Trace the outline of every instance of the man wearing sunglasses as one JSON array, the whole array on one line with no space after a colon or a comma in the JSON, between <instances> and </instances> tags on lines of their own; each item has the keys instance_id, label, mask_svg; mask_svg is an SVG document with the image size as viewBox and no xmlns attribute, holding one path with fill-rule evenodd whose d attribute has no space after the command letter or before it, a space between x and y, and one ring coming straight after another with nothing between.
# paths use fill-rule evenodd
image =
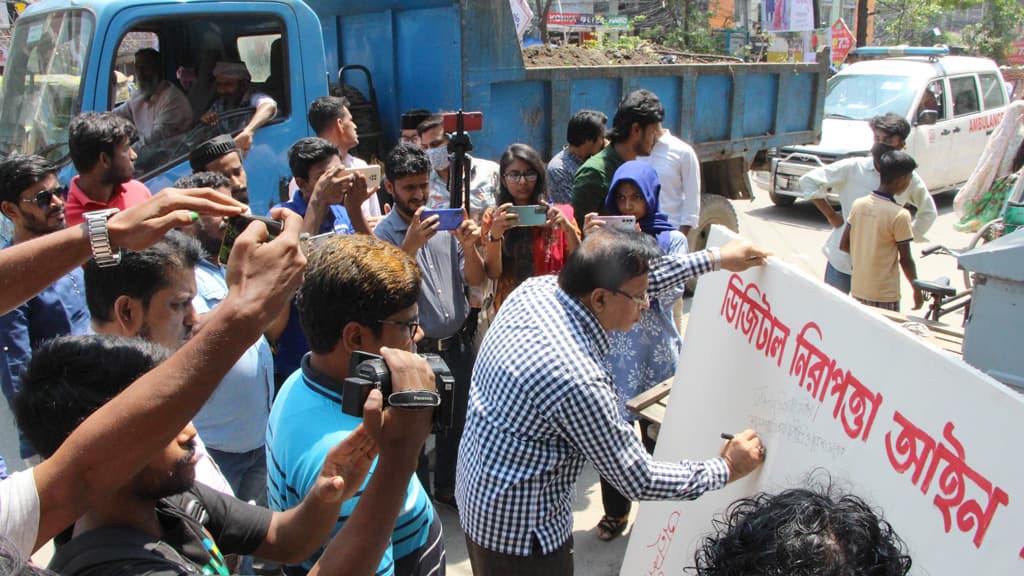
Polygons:
<instances>
[{"instance_id":1,"label":"man wearing sunglasses","mask_svg":"<svg viewBox=\"0 0 1024 576\"><path fill-rule=\"evenodd\" d=\"M31 359L32 353L42 342L61 335L87 333L90 323L90 316L86 304L82 268L75 268L47 288L17 308L0 317L0 365L0 387L9 402L19 388L21 371ZM14 245L66 228L64 199L67 190L59 185L56 175L56 167L40 156L13 154L0 162L0 210L14 225ZM35 463L35 452L23 439L21 445L21 457Z\"/></svg>"}]
</instances>

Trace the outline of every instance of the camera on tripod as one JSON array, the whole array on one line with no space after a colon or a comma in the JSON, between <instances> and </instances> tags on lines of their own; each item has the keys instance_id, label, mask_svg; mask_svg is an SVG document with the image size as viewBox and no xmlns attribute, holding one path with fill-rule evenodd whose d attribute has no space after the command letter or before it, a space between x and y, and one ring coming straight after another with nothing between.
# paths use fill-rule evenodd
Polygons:
<instances>
[{"instance_id":1,"label":"camera on tripod","mask_svg":"<svg viewBox=\"0 0 1024 576\"><path fill-rule=\"evenodd\" d=\"M342 413L361 418L363 414L363 407L371 390L376 389L381 391L385 406L392 406L405 409L419 409L434 408L432 434L449 430L454 424L454 379L447 365L441 357L435 354L420 354L428 363L434 373L436 392L425 390L414 390L393 392L390 370L382 356L358 351L352 354L350 361L350 376L344 380L342 392Z\"/></svg>"}]
</instances>

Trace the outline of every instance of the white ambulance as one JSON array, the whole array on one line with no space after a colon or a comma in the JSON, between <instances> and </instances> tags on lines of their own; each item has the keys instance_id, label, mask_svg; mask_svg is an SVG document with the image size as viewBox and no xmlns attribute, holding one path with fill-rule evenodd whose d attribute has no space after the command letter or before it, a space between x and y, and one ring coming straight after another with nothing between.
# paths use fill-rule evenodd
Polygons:
<instances>
[{"instance_id":1,"label":"white ambulance","mask_svg":"<svg viewBox=\"0 0 1024 576\"><path fill-rule=\"evenodd\" d=\"M860 61L847 66L829 80L825 102L821 142L817 145L780 148L773 159L769 192L775 205L786 206L803 196L798 181L802 175L815 168L847 157L868 155L873 144L873 135L867 121L878 115L894 112L906 118L912 127L905 149L918 163L918 171L932 194L959 188L968 179L985 147L988 138L1003 117L1007 103L1007 93L998 66L989 59L948 55L947 48L858 48L860 56L887 55L896 57Z\"/></svg>"}]
</instances>

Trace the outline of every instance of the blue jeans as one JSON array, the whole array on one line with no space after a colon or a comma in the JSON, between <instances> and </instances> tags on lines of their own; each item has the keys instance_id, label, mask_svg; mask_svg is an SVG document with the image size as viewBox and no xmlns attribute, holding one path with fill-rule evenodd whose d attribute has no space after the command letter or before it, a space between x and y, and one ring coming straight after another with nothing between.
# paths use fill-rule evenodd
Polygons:
<instances>
[{"instance_id":1,"label":"blue jeans","mask_svg":"<svg viewBox=\"0 0 1024 576\"><path fill-rule=\"evenodd\" d=\"M824 281L829 285L846 294L850 294L851 290L851 283L852 279L851 275L841 272L828 263L826 267Z\"/></svg>"},{"instance_id":2,"label":"blue jeans","mask_svg":"<svg viewBox=\"0 0 1024 576\"><path fill-rule=\"evenodd\" d=\"M267 503L266 485L267 477L266 456L264 447L242 453L236 453L220 451L207 446L207 450L229 483L237 498L246 502L254 501L258 505L266 507Z\"/></svg>"}]
</instances>

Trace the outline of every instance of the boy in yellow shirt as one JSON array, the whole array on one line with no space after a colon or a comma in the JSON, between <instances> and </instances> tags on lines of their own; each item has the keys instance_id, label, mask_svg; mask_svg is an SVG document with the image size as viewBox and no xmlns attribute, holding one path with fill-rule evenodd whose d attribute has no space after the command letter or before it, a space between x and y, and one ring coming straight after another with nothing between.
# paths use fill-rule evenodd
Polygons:
<instances>
[{"instance_id":1,"label":"boy in yellow shirt","mask_svg":"<svg viewBox=\"0 0 1024 576\"><path fill-rule=\"evenodd\" d=\"M909 154L898 150L880 150L878 161L880 180L880 189L855 201L847 218L848 225L841 239L840 249L850 254L853 266L851 295L864 304L893 311L899 311L900 292L898 264L911 285L917 277L915 264L909 247L913 236L910 213L893 199L908 187L917 164ZM914 288L914 309L920 308L924 301L923 292Z\"/></svg>"}]
</instances>

